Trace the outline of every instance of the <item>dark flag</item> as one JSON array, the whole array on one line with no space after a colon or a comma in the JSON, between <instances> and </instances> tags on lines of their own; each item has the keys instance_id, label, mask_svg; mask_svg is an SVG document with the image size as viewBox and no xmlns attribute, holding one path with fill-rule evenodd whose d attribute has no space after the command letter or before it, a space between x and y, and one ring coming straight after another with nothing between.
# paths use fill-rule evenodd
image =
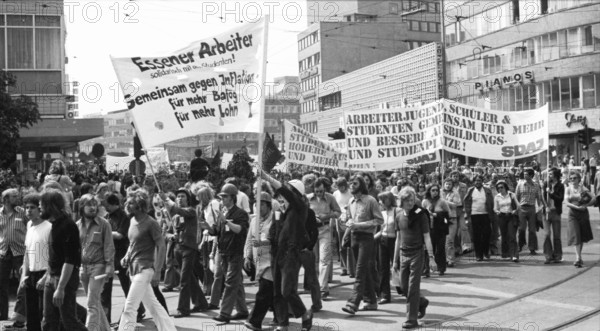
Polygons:
<instances>
[{"instance_id":1,"label":"dark flag","mask_svg":"<svg viewBox=\"0 0 600 331\"><path fill-rule=\"evenodd\" d=\"M220 151L220 147L218 147L217 151L213 157L211 164L211 168L220 168L222 161L221 153Z\"/></svg>"},{"instance_id":2,"label":"dark flag","mask_svg":"<svg viewBox=\"0 0 600 331\"><path fill-rule=\"evenodd\" d=\"M265 132L265 138L263 146L263 153L262 157L263 167L263 171L270 172L277 163L282 157L281 153L278 149L273 139L273 136L269 136L269 134Z\"/></svg>"}]
</instances>

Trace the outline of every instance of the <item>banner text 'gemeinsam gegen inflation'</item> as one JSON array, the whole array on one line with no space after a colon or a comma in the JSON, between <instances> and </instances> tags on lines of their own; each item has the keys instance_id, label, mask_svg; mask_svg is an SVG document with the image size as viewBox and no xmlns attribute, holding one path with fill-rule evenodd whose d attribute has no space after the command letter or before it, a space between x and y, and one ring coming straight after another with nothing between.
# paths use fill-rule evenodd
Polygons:
<instances>
[{"instance_id":1,"label":"banner text 'gemeinsam gegen inflation'","mask_svg":"<svg viewBox=\"0 0 600 331\"><path fill-rule=\"evenodd\" d=\"M346 154L337 150L328 142L320 140L307 131L295 125L288 121L285 121L285 153L286 161L291 163L319 168L344 169L348 169Z\"/></svg>"},{"instance_id":2,"label":"banner text 'gemeinsam gegen inflation'","mask_svg":"<svg viewBox=\"0 0 600 331\"><path fill-rule=\"evenodd\" d=\"M493 160L507 160L525 157L536 154L548 148L548 115L547 106L528 111L510 112L490 110L466 105L443 99L439 101L418 107L353 111L344 113L348 162L351 167L373 170L381 170L392 169L421 162L414 161L441 149L457 154L478 158Z\"/></svg>"},{"instance_id":3,"label":"banner text 'gemeinsam gegen inflation'","mask_svg":"<svg viewBox=\"0 0 600 331\"><path fill-rule=\"evenodd\" d=\"M143 146L147 148L182 138L205 133L232 132L259 132L260 111L259 106L264 79L261 77L263 62L265 18L257 22L245 24L226 33L192 43L185 48L162 56L112 58L112 62L125 96L127 107L131 111L135 126Z\"/></svg>"}]
</instances>

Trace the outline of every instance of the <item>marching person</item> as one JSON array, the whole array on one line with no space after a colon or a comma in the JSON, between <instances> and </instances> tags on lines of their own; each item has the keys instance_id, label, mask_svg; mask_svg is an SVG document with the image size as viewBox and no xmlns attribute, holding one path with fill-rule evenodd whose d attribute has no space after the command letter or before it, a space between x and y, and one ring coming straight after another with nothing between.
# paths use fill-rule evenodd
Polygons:
<instances>
[{"instance_id":1,"label":"marching person","mask_svg":"<svg viewBox=\"0 0 600 331\"><path fill-rule=\"evenodd\" d=\"M428 210L431 218L430 235L434 251L435 263L440 276L444 275L446 271L446 238L449 233L448 218L449 220L450 208L447 202L440 198L440 187L438 184L434 184L427 187L426 196L422 203L423 208Z\"/></svg>"},{"instance_id":2,"label":"marching person","mask_svg":"<svg viewBox=\"0 0 600 331\"><path fill-rule=\"evenodd\" d=\"M501 258L511 258L513 262L519 262L519 253L517 241L517 230L519 225L519 221L517 216L518 206L514 193L510 192L508 185L504 180L501 180L496 183L496 188L498 193L494 198L494 212L496 213L501 234Z\"/></svg>"},{"instance_id":3,"label":"marching person","mask_svg":"<svg viewBox=\"0 0 600 331\"><path fill-rule=\"evenodd\" d=\"M458 249L458 254L465 254L472 250L473 246L471 238L471 230L465 218L464 207L463 203L468 188L466 184L460 181L460 171L455 170L450 173L449 177L452 179L453 185L453 190L460 196L460 203L456 206L457 224L458 227L455 245Z\"/></svg>"},{"instance_id":4,"label":"marching person","mask_svg":"<svg viewBox=\"0 0 600 331\"><path fill-rule=\"evenodd\" d=\"M274 214L272 210L272 198L270 194L262 191L260 201L260 218L255 217L251 220L244 248L244 263L246 269L251 269L251 264L254 265L258 282L258 290L255 300L255 304L248 319L244 324L249 330L262 330L262 322L268 310L273 307L273 295L274 291L273 282L273 277L271 265L271 246L268 236L273 220ZM256 224L258 221L258 233Z\"/></svg>"},{"instance_id":5,"label":"marching person","mask_svg":"<svg viewBox=\"0 0 600 331\"><path fill-rule=\"evenodd\" d=\"M545 233L545 237L543 247L545 258L545 264L553 263L560 263L562 259L561 222L562 206L565 194L565 188L561 181L561 171L555 167L548 170L548 179L544 186L544 190L547 196L548 213L547 217L544 221Z\"/></svg>"},{"instance_id":6,"label":"marching person","mask_svg":"<svg viewBox=\"0 0 600 331\"><path fill-rule=\"evenodd\" d=\"M122 289L126 298L129 291L131 284L130 278L127 274L127 269L120 265L120 261L126 254L129 244L128 234L130 223L130 219L121 207L119 197L115 194L111 194L106 199L106 207L108 214L107 221L111 224L113 242L115 249L115 256L114 261L115 273L119 280ZM112 303L112 292L113 278L107 278L101 296L101 300L109 323L111 323ZM143 318L145 310L142 304L138 310L138 321Z\"/></svg>"},{"instance_id":7,"label":"marching person","mask_svg":"<svg viewBox=\"0 0 600 331\"><path fill-rule=\"evenodd\" d=\"M330 187L330 183L328 179L321 177L314 182L314 193L307 196L311 209L315 212L316 216L318 231L318 238L313 251L318 262L318 271L321 294L321 299L326 299L329 295L329 282L330 274L333 270L332 265L332 240L331 221L336 219L341 215L341 211L334 196L329 191Z\"/></svg>"},{"instance_id":8,"label":"marching person","mask_svg":"<svg viewBox=\"0 0 600 331\"><path fill-rule=\"evenodd\" d=\"M104 310L101 304L101 294L106 278L112 278L114 270L114 259L115 251L110 224L103 218L98 216L98 212L100 203L92 194L86 194L80 198L80 209L79 213L82 217L77 223L82 250L80 277L85 292L87 296L87 308L86 327L91 331L100 331L109 329L110 325L107 318ZM96 276L106 276L96 280Z\"/></svg>"},{"instance_id":9,"label":"marching person","mask_svg":"<svg viewBox=\"0 0 600 331\"><path fill-rule=\"evenodd\" d=\"M581 174L576 171L572 171L569 177L570 184L566 189L566 196L568 211L568 246L575 246L576 259L573 265L577 268L583 268L582 253L583 244L593 239L593 233L591 228L588 205L593 202L591 193L581 184Z\"/></svg>"},{"instance_id":10,"label":"marching person","mask_svg":"<svg viewBox=\"0 0 600 331\"><path fill-rule=\"evenodd\" d=\"M141 301L145 307L150 312L159 331L176 331L173 321L156 297L152 288L157 286L160 280L160 271L165 260L166 247L159 224L147 214L150 202L146 191L139 189L128 194L125 206L128 213L133 215L130 221L130 227L128 233L130 244L125 256L120 262L123 267L128 269L131 280L131 286L125 302L125 307L120 319L119 331L135 330L137 311Z\"/></svg>"},{"instance_id":11,"label":"marching person","mask_svg":"<svg viewBox=\"0 0 600 331\"><path fill-rule=\"evenodd\" d=\"M41 325L43 308L43 293L48 265L48 242L52 226L50 222L41 218L39 206L40 196L39 194L34 193L26 195L23 199L23 203L27 218L30 220L27 226L27 232L25 240L26 253L24 257L21 282L24 283L26 291L27 319L27 329L31 331L42 331ZM13 325L15 328L19 326Z\"/></svg>"},{"instance_id":12,"label":"marching person","mask_svg":"<svg viewBox=\"0 0 600 331\"><path fill-rule=\"evenodd\" d=\"M374 236L377 226L383 225L383 218L380 207L376 199L370 195L365 181L362 176L355 175L351 181L351 192L353 196L350 201L346 212L348 220L347 225L350 230L351 236L351 247L356 260L356 276L353 291L345 306L341 309L349 314L353 315L358 311L360 302L363 300L363 296L366 296L365 304L362 310L377 310L376 281L373 277L376 260L374 262L375 244Z\"/></svg>"},{"instance_id":13,"label":"marching person","mask_svg":"<svg viewBox=\"0 0 600 331\"><path fill-rule=\"evenodd\" d=\"M402 189L398 195L400 203L401 212L397 214L397 224L399 231L395 244L394 269L400 271L401 287L407 298L407 320L402 324L402 328L411 329L419 326L417 319L424 318L429 302L420 292L421 276L423 269L425 251L423 245L424 243L426 250L430 255L430 261L434 260L433 252L434 252L429 233L429 217L424 209L416 205L416 193L413 188L408 187Z\"/></svg>"},{"instance_id":14,"label":"marching person","mask_svg":"<svg viewBox=\"0 0 600 331\"><path fill-rule=\"evenodd\" d=\"M198 262L197 240L198 224L195 207L190 206L191 200L191 194L186 188L179 188L175 193L177 202L167 201L173 220L173 226L177 235L173 237L176 241L175 252L175 256L181 268L181 278L180 282L181 286L177 311L173 317L178 318L189 316L191 312L198 312L206 310L208 304L203 292L198 283L199 270L197 272ZM195 306L190 311L190 299Z\"/></svg>"},{"instance_id":15,"label":"marching person","mask_svg":"<svg viewBox=\"0 0 600 331\"><path fill-rule=\"evenodd\" d=\"M279 220L271 226L269 236L272 247L272 260L271 265L273 269L275 317L278 323L278 331L288 331L290 314L296 318L302 317L302 329L306 331L310 330L312 326L313 314L311 310L307 310L297 292L300 264L300 250L306 245L309 240L305 225L309 208L304 199L305 192L304 185L300 180L291 180L284 185L261 170L261 175L263 179L267 180L280 196L284 211Z\"/></svg>"},{"instance_id":16,"label":"marching person","mask_svg":"<svg viewBox=\"0 0 600 331\"><path fill-rule=\"evenodd\" d=\"M484 257L489 260L490 256L491 217L496 217L493 210L494 204L494 199L491 191L488 187L483 187L483 178L480 174L473 177L474 186L469 188L464 199L464 207L466 214L466 219L472 229L473 241L475 248L476 261L482 261Z\"/></svg>"},{"instance_id":17,"label":"marching person","mask_svg":"<svg viewBox=\"0 0 600 331\"><path fill-rule=\"evenodd\" d=\"M49 252L48 267L44 291L44 307L42 329L46 331L56 331L61 330L61 325L66 330L72 331L87 330L84 324L77 319L76 312L76 293L79 286L79 268L81 264L81 244L79 238L79 233L77 225L71 219L70 215L66 213L66 199L61 191L53 189L47 189L41 195L40 204L41 218L50 221L52 225L49 242Z\"/></svg>"},{"instance_id":18,"label":"marching person","mask_svg":"<svg viewBox=\"0 0 600 331\"><path fill-rule=\"evenodd\" d=\"M217 236L217 247L218 261L225 278L225 288L223 293L219 315L213 317L213 320L224 323L228 323L233 319L246 319L249 315L245 301L245 293L243 285L243 276L242 271L244 246L249 225L249 217L247 212L236 205L237 200L238 190L236 186L232 184L225 184L218 195L222 198L224 219L220 219L213 227L213 231ZM237 312L234 316L230 315L235 305Z\"/></svg>"},{"instance_id":19,"label":"marching person","mask_svg":"<svg viewBox=\"0 0 600 331\"><path fill-rule=\"evenodd\" d=\"M336 182L337 189L333 194L339 207L340 207L341 213L336 222L336 233L338 241L339 251L341 261L342 271L341 276L350 276L351 278L355 277L355 263L353 255L348 247L344 247L343 242L343 237L346 230L345 220L346 222L345 214L346 208L352 196L349 190L347 181L345 177L339 177Z\"/></svg>"},{"instance_id":20,"label":"marching person","mask_svg":"<svg viewBox=\"0 0 600 331\"><path fill-rule=\"evenodd\" d=\"M394 252L397 228L396 218L398 211L396 203L396 198L390 191L379 193L378 198L379 202L382 207L384 221L380 231L374 236L380 238L379 243L380 244L378 258L382 273L381 282L379 287L380 291L378 295L380 299L378 303L381 304L386 304L391 302L391 295L390 282L391 278L390 265L394 256Z\"/></svg>"},{"instance_id":21,"label":"marching person","mask_svg":"<svg viewBox=\"0 0 600 331\"><path fill-rule=\"evenodd\" d=\"M462 202L459 194L453 190L453 183L451 178L446 178L443 183L443 189L440 193L441 198L448 204L450 212L449 213L449 217L448 234L446 238L446 253L447 267L453 268L456 260L456 251L455 242L459 229L457 214L457 206L463 203Z\"/></svg>"},{"instance_id":22,"label":"marching person","mask_svg":"<svg viewBox=\"0 0 600 331\"><path fill-rule=\"evenodd\" d=\"M518 213L520 225L519 230L519 247L520 251L528 242L528 247L530 251L531 255L537 255L536 250L538 249L537 234L536 236L537 228L536 203L543 205L543 209L546 210L546 203L541 194L541 188L534 180L535 173L533 169L529 168L524 170L523 175L524 180L517 185L515 192L519 205L519 209ZM528 230L528 240L526 240L525 235L526 230Z\"/></svg>"}]
</instances>

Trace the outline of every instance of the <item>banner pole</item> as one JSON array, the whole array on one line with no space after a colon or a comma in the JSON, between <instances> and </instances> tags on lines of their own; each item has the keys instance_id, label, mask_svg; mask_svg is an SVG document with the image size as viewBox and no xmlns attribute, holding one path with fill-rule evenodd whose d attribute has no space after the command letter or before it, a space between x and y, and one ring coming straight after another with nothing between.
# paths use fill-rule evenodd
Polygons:
<instances>
[{"instance_id":1,"label":"banner pole","mask_svg":"<svg viewBox=\"0 0 600 331\"><path fill-rule=\"evenodd\" d=\"M259 130L258 149L258 157L257 186L255 201L256 207L254 212L255 216L255 232L258 237L256 241L260 242L259 228L260 230L260 211L261 201L260 199L262 191L262 184L261 173L263 166L264 130L265 102L266 95L265 91L266 87L267 57L268 39L269 15L264 16L263 46L262 63L262 86L260 86L261 99L259 104L260 114Z\"/></svg>"}]
</instances>

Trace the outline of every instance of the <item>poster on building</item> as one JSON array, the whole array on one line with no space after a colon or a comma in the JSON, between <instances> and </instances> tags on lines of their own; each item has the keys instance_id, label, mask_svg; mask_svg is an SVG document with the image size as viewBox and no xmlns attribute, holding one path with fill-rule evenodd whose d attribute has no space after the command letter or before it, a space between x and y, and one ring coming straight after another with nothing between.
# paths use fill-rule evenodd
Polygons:
<instances>
[{"instance_id":1,"label":"poster on building","mask_svg":"<svg viewBox=\"0 0 600 331\"><path fill-rule=\"evenodd\" d=\"M437 151L442 149L457 154L478 158L493 160L507 160L531 156L548 149L548 112L546 106L534 110L515 112L497 111L474 107L447 100L441 100L418 107L352 111L344 114L348 160L351 167L358 167L374 171L399 168L406 166L431 162L437 158Z\"/></svg>"},{"instance_id":2,"label":"poster on building","mask_svg":"<svg viewBox=\"0 0 600 331\"><path fill-rule=\"evenodd\" d=\"M288 121L284 121L285 137L284 136L285 147L285 156L287 162L301 165L305 165L317 168L348 169L347 159L347 155L334 148L331 143L320 140L307 131L295 125Z\"/></svg>"},{"instance_id":3,"label":"poster on building","mask_svg":"<svg viewBox=\"0 0 600 331\"><path fill-rule=\"evenodd\" d=\"M245 24L231 31L203 40L193 42L187 47L177 51L159 56L111 57L113 66L124 94L127 107L131 112L137 132L145 149L175 140L204 133L233 132L259 132L260 111L259 106L264 78L261 76L264 63L262 56L265 47L264 32L267 20L264 18L257 22Z\"/></svg>"}]
</instances>

